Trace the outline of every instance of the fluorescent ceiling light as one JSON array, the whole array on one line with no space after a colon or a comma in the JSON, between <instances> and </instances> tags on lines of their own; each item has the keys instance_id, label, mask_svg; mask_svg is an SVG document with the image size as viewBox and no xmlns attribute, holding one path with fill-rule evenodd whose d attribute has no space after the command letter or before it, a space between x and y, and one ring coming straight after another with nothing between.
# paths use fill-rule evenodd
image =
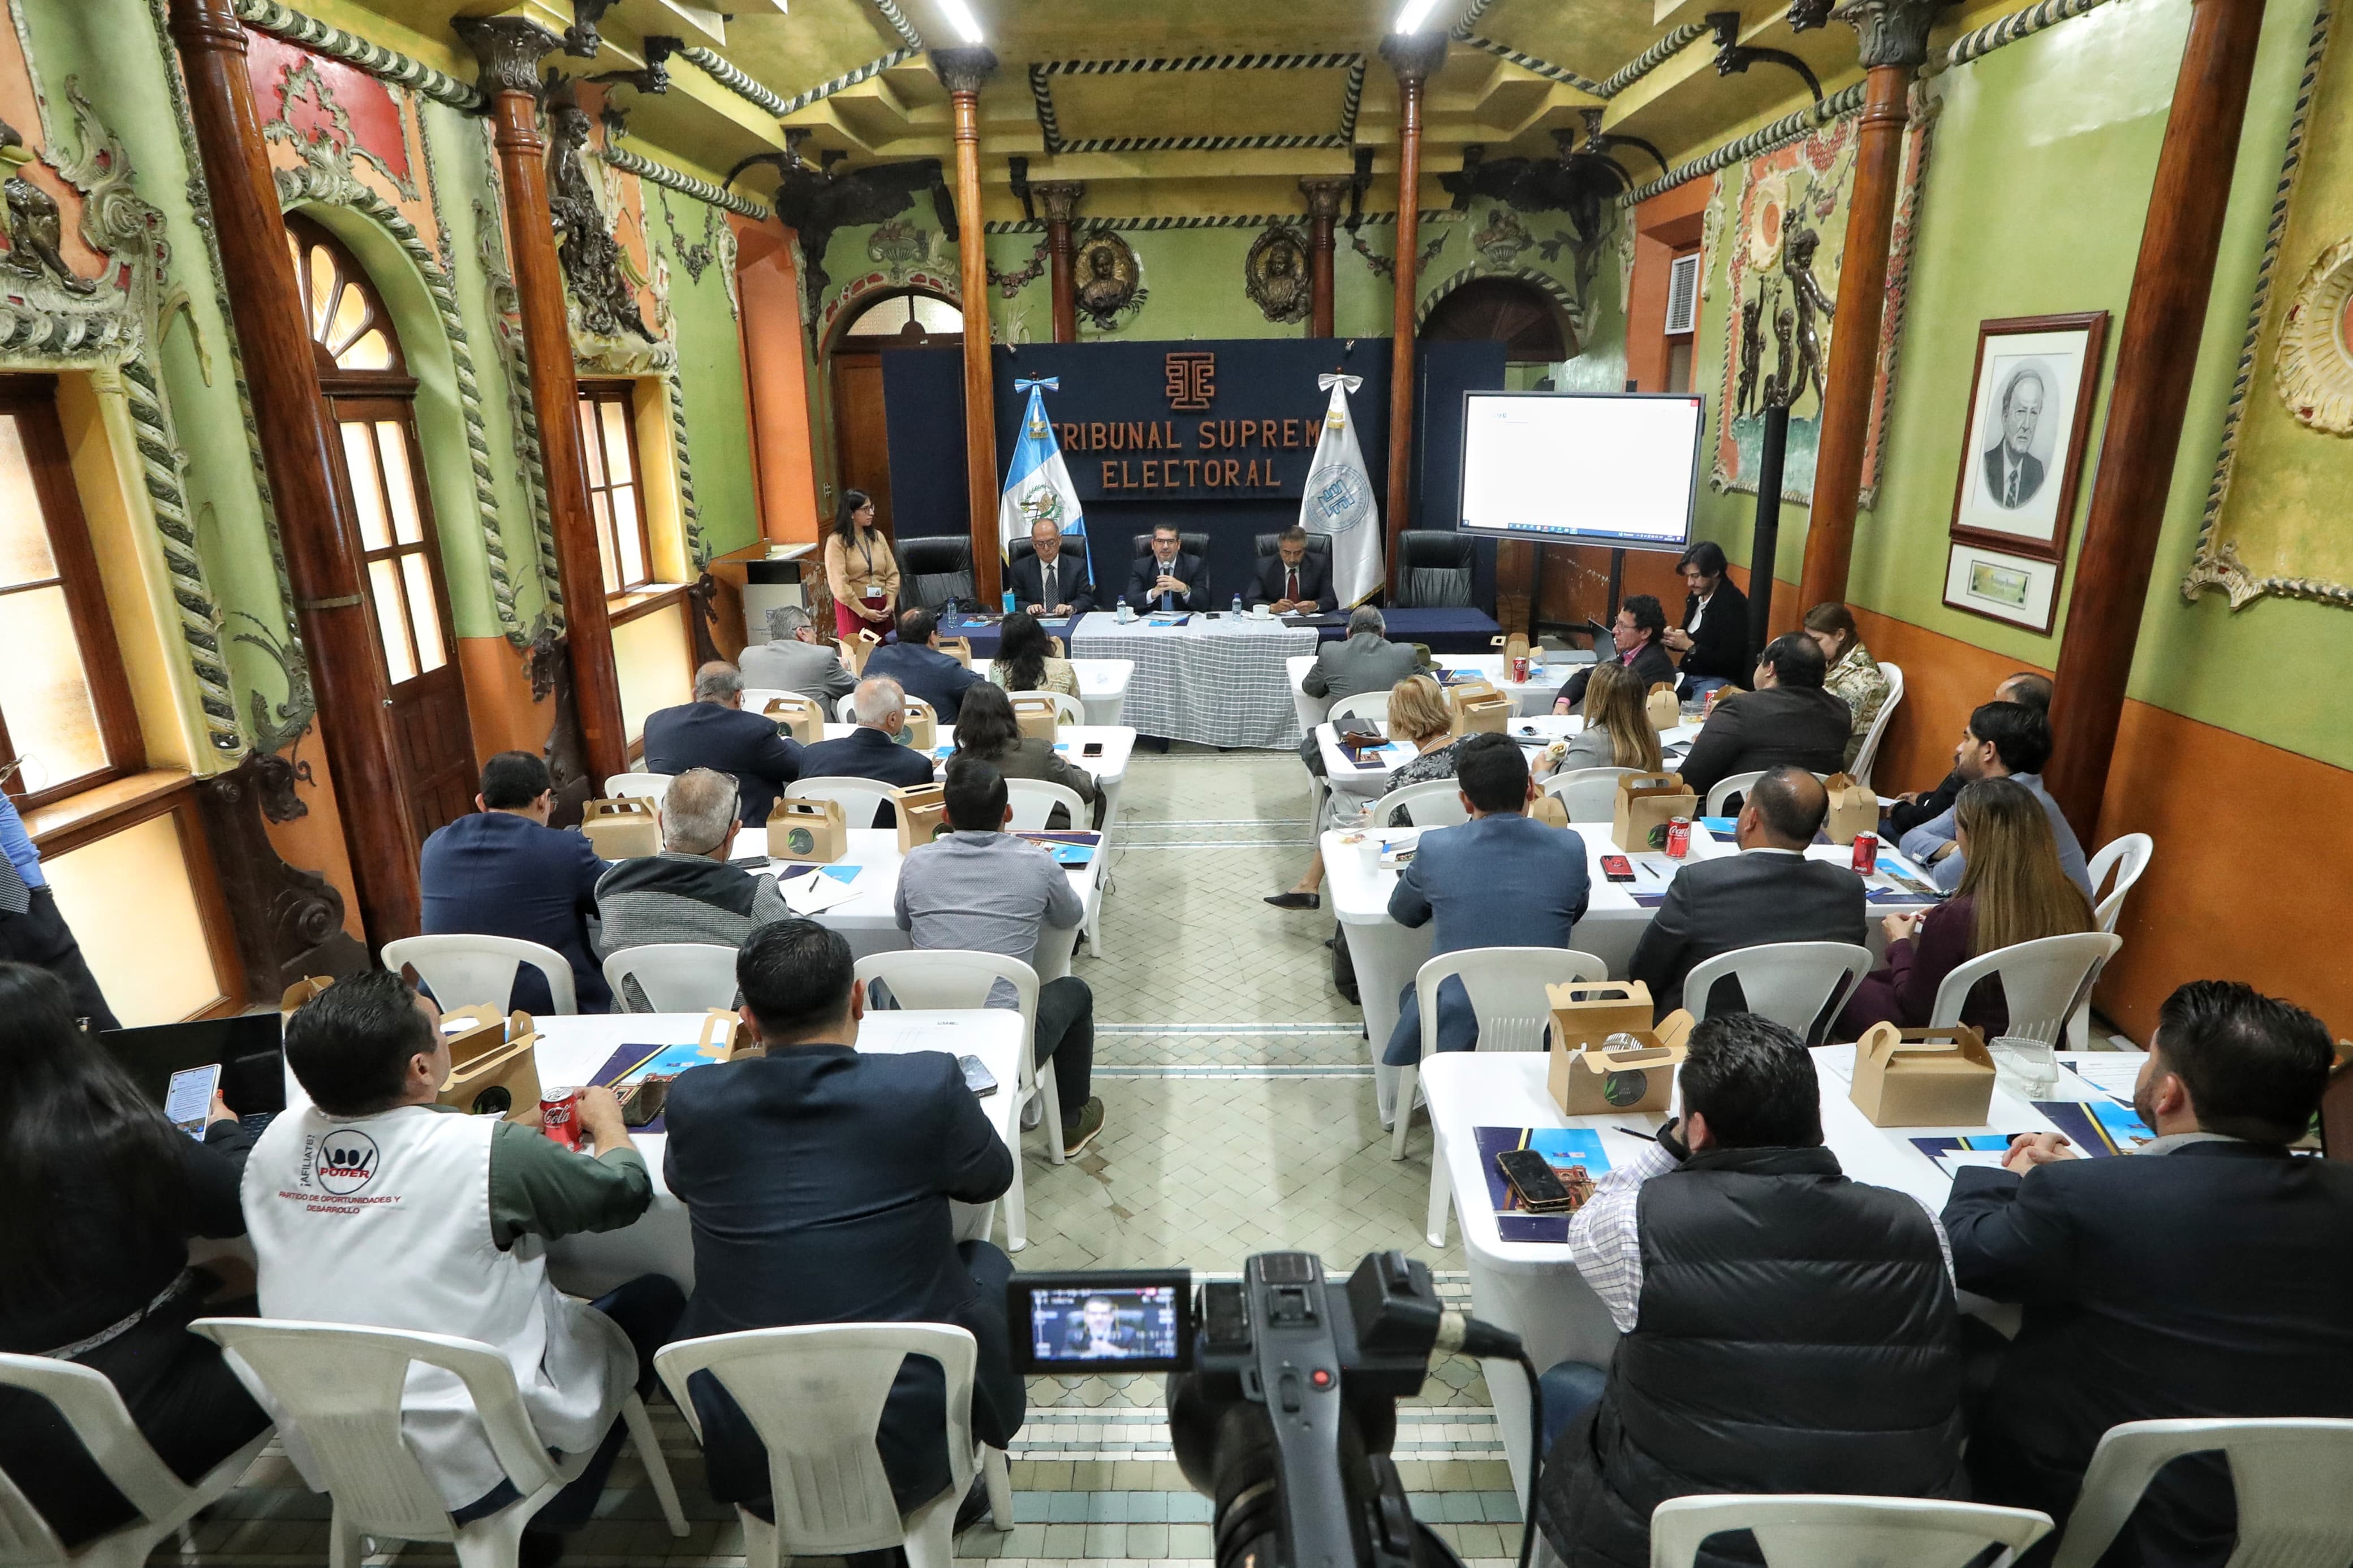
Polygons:
<instances>
[{"instance_id":1,"label":"fluorescent ceiling light","mask_svg":"<svg viewBox=\"0 0 2353 1568\"><path fill-rule=\"evenodd\" d=\"M980 26L965 0L939 0L940 7L966 44L980 45L985 41Z\"/></svg>"},{"instance_id":2,"label":"fluorescent ceiling light","mask_svg":"<svg viewBox=\"0 0 2353 1568\"><path fill-rule=\"evenodd\" d=\"M1395 23L1394 31L1399 34L1410 34L1419 31L1435 5L1435 0L1407 0ZM955 4L958 0L943 0L944 4Z\"/></svg>"}]
</instances>

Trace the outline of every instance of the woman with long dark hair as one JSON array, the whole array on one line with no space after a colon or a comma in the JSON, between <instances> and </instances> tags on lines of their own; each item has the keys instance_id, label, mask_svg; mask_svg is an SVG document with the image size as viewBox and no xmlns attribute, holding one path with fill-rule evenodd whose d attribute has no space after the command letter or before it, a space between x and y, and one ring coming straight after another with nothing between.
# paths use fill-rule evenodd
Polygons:
<instances>
[{"instance_id":1,"label":"woman with long dark hair","mask_svg":"<svg viewBox=\"0 0 2353 1568\"><path fill-rule=\"evenodd\" d=\"M1068 660L1055 656L1052 640L1034 616L1018 610L1005 616L1001 624L999 649L992 674L997 682L1009 691L1043 690L1060 692L1075 698L1081 695L1075 671Z\"/></svg>"},{"instance_id":2,"label":"woman with long dark hair","mask_svg":"<svg viewBox=\"0 0 2353 1568\"><path fill-rule=\"evenodd\" d=\"M854 489L844 491L834 525L824 546L824 566L828 589L834 601L838 637L847 641L862 629L871 629L880 637L891 625L901 585L900 570L890 542L876 526L876 510L870 495Z\"/></svg>"},{"instance_id":3,"label":"woman with long dark hair","mask_svg":"<svg viewBox=\"0 0 2353 1568\"><path fill-rule=\"evenodd\" d=\"M0 1352L56 1357L102 1372L114 1384L144 1437L178 1477L194 1482L269 1425L213 1344L185 1331L193 1319L233 1311L252 1308L249 1273L227 1287L220 1271L188 1266L186 1238L244 1234L238 1186L250 1138L217 1100L203 1143L181 1134L77 1025L64 985L50 973L20 963L0 965ZM46 1400L0 1389L0 1466L70 1548L127 1522L134 1514Z\"/></svg>"},{"instance_id":4,"label":"woman with long dark hair","mask_svg":"<svg viewBox=\"0 0 2353 1568\"><path fill-rule=\"evenodd\" d=\"M1058 756L1051 740L1022 734L1007 691L995 685L983 682L965 690L955 728L956 755L970 755L987 762L1008 779L1036 779L1069 786L1093 809L1091 826L1100 829L1105 800L1092 775ZM1067 809L1057 805L1047 820L1049 828L1070 828Z\"/></svg>"}]
</instances>

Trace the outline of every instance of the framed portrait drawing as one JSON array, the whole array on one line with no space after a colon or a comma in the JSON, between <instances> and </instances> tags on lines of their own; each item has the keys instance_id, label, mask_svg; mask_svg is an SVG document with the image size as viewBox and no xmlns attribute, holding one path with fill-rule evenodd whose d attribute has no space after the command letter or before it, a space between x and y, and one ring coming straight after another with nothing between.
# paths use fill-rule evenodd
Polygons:
<instances>
[{"instance_id":1,"label":"framed portrait drawing","mask_svg":"<svg viewBox=\"0 0 2353 1568\"><path fill-rule=\"evenodd\" d=\"M2092 411L2101 370L2108 313L2099 311L1981 321L1950 532L1953 540L2054 564L2064 560Z\"/></svg>"},{"instance_id":2,"label":"framed portrait drawing","mask_svg":"<svg viewBox=\"0 0 2353 1568\"><path fill-rule=\"evenodd\" d=\"M1947 607L2010 623L2047 637L2053 624L2063 563L1996 550L1957 538L1950 543L1943 602Z\"/></svg>"}]
</instances>

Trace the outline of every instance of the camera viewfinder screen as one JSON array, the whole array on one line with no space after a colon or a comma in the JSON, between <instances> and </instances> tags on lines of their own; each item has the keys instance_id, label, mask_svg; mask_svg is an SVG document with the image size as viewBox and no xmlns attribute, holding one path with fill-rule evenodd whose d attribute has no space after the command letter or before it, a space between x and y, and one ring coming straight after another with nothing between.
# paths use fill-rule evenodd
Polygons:
<instances>
[{"instance_id":1,"label":"camera viewfinder screen","mask_svg":"<svg viewBox=\"0 0 2353 1568\"><path fill-rule=\"evenodd\" d=\"M1060 1286L1033 1288L1029 1293L1029 1335L1036 1363L1071 1363L1114 1360L1172 1362L1179 1356L1179 1337L1183 1322L1185 1287L1170 1284L1093 1288Z\"/></svg>"}]
</instances>

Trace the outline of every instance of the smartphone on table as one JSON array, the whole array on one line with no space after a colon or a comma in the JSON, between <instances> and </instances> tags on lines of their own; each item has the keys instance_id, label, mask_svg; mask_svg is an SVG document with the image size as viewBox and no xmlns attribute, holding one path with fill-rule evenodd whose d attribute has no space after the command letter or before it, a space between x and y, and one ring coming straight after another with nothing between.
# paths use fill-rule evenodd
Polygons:
<instances>
[{"instance_id":1,"label":"smartphone on table","mask_svg":"<svg viewBox=\"0 0 2353 1568\"><path fill-rule=\"evenodd\" d=\"M175 1071L170 1079L165 1101L165 1116L177 1129L202 1142L221 1073L219 1063Z\"/></svg>"},{"instance_id":2,"label":"smartphone on table","mask_svg":"<svg viewBox=\"0 0 2353 1568\"><path fill-rule=\"evenodd\" d=\"M1084 742L1082 751L1082 756L1088 758L1100 758L1103 752L1103 742L1098 741Z\"/></svg>"},{"instance_id":3,"label":"smartphone on table","mask_svg":"<svg viewBox=\"0 0 2353 1568\"><path fill-rule=\"evenodd\" d=\"M1635 873L1628 858L1622 855L1607 855L1602 858L1601 863L1607 880L1615 883L1624 882L1630 883L1636 879Z\"/></svg>"},{"instance_id":4,"label":"smartphone on table","mask_svg":"<svg viewBox=\"0 0 2353 1568\"><path fill-rule=\"evenodd\" d=\"M1509 1186L1528 1213L1562 1213L1573 1205L1573 1197L1554 1167L1541 1152L1527 1149L1503 1150L1496 1154L1496 1163Z\"/></svg>"},{"instance_id":5,"label":"smartphone on table","mask_svg":"<svg viewBox=\"0 0 2353 1568\"><path fill-rule=\"evenodd\" d=\"M959 1057L958 1060L967 1089L977 1098L984 1098L995 1092L999 1081L977 1056L966 1054Z\"/></svg>"}]
</instances>

